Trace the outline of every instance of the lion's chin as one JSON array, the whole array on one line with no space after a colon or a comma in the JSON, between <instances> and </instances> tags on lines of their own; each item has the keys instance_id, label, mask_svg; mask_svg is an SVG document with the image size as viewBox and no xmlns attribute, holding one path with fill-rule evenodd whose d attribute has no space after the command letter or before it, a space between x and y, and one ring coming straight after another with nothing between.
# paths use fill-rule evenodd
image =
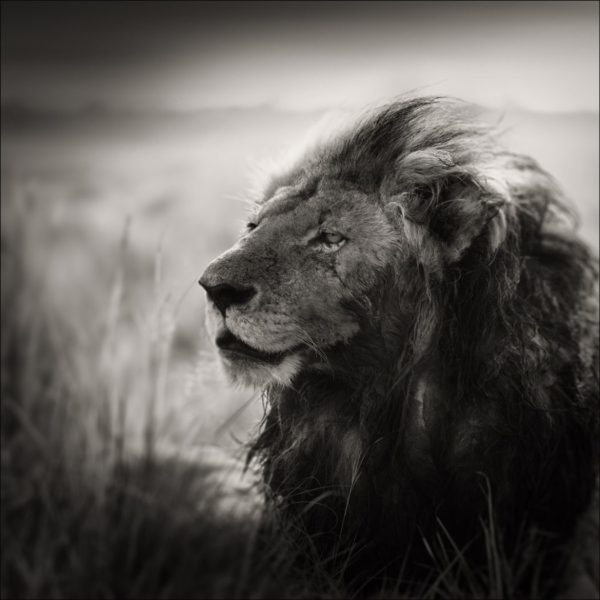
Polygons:
<instances>
[{"instance_id":1,"label":"lion's chin","mask_svg":"<svg viewBox=\"0 0 600 600\"><path fill-rule=\"evenodd\" d=\"M300 346L281 351L272 351L260 350L235 335L226 327L221 327L217 332L215 341L226 375L235 383L246 386L259 387L275 383L285 386L290 384L295 374L300 370L302 363Z\"/></svg>"},{"instance_id":2,"label":"lion's chin","mask_svg":"<svg viewBox=\"0 0 600 600\"><path fill-rule=\"evenodd\" d=\"M253 387L262 387L268 384L276 383L283 386L289 386L295 374L299 372L302 365L302 360L299 354L292 354L282 357L281 361L276 364L269 362L264 362L254 358L221 350L219 354L226 374L231 381L237 384Z\"/></svg>"}]
</instances>

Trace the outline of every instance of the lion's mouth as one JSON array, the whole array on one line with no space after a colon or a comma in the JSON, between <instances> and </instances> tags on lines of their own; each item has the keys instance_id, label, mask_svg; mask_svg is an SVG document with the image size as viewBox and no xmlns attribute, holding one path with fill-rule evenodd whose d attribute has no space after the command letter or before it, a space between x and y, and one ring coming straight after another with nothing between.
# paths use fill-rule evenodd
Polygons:
<instances>
[{"instance_id":1,"label":"lion's mouth","mask_svg":"<svg viewBox=\"0 0 600 600\"><path fill-rule=\"evenodd\" d=\"M266 352L258 350L247 344L237 337L226 328L217 335L216 344L222 353L229 358L240 358L251 359L259 362L277 364L283 360L283 358L294 352L297 348L292 348L284 351L274 352Z\"/></svg>"}]
</instances>

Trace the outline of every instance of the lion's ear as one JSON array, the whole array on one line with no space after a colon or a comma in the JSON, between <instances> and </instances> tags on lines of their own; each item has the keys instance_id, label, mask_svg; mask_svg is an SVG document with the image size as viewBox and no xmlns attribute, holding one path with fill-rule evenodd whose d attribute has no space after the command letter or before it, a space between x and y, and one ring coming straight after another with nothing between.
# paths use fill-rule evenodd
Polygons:
<instances>
[{"instance_id":1,"label":"lion's ear","mask_svg":"<svg viewBox=\"0 0 600 600\"><path fill-rule=\"evenodd\" d=\"M448 263L458 262L477 237L483 234L487 235L489 252L493 254L505 239L506 233L505 199L500 192L483 186L473 177L465 173L461 173L440 178L434 181L421 182L400 193L389 196L386 205L386 213L400 220L409 243L416 247L421 256L439 258Z\"/></svg>"}]
</instances>

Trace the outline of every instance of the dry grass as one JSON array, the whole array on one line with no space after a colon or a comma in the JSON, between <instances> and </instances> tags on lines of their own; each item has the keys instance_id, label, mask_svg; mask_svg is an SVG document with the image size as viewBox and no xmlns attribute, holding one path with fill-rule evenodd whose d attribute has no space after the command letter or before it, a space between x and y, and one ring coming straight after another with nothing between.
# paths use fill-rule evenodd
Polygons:
<instances>
[{"instance_id":1,"label":"dry grass","mask_svg":"<svg viewBox=\"0 0 600 600\"><path fill-rule=\"evenodd\" d=\"M64 312L52 307L44 288L45 265L39 265L39 220L48 220L43 208L30 206L21 198L3 206L2 259L2 598L221 597L262 595L279 583L273 569L281 559L273 552L254 552L259 533L270 527L257 518L224 518L221 501L228 492L215 484L215 471L229 467L224 463L188 459L175 450L166 455L161 446L168 438L168 418L158 410L164 400L173 332L167 310L155 296L152 312L156 325L149 336L140 330L136 351L124 362L118 348L125 308L126 284L123 272L128 238L125 232L116 260L112 286L107 292L105 314ZM144 411L128 408L128 394L145 394L147 401ZM160 283L160 256L156 256L153 286L157 290ZM238 491L236 501L245 500Z\"/></svg>"}]
</instances>

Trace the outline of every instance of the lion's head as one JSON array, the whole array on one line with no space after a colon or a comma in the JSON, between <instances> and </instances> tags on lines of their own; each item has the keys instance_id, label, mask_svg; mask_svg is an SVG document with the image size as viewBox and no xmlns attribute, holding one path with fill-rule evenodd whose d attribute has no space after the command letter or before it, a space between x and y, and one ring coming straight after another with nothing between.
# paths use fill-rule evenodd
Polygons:
<instances>
[{"instance_id":1,"label":"lion's head","mask_svg":"<svg viewBox=\"0 0 600 600\"><path fill-rule=\"evenodd\" d=\"M458 262L477 237L483 237L482 260L490 260L504 239L507 214L512 210L503 172L524 168L519 159L494 152L482 130L460 121L458 106L433 99L423 99L394 104L362 120L357 126L310 148L299 161L273 177L256 202L255 210L240 241L208 266L200 281L210 300L208 307L209 323L228 373L236 380L261 385L274 381L288 385L302 369L328 369L331 353L350 346L367 330L384 338L392 316L395 328L410 328L418 313L415 303L421 303L416 287L423 277L442 277L445 269ZM427 342L422 331L414 342L423 350Z\"/></svg>"},{"instance_id":2,"label":"lion's head","mask_svg":"<svg viewBox=\"0 0 600 600\"><path fill-rule=\"evenodd\" d=\"M302 174L280 187L257 209L248 226L248 231L236 245L212 263L205 272L201 281L212 301L209 310L216 324L217 342L226 365L233 376L262 385L272 378L288 384L295 373L306 366L318 366L324 359L323 352L338 344L347 344L360 329L357 307L364 306L378 285L378 276L399 251L402 240L381 204L367 192L311 171Z\"/></svg>"}]
</instances>

